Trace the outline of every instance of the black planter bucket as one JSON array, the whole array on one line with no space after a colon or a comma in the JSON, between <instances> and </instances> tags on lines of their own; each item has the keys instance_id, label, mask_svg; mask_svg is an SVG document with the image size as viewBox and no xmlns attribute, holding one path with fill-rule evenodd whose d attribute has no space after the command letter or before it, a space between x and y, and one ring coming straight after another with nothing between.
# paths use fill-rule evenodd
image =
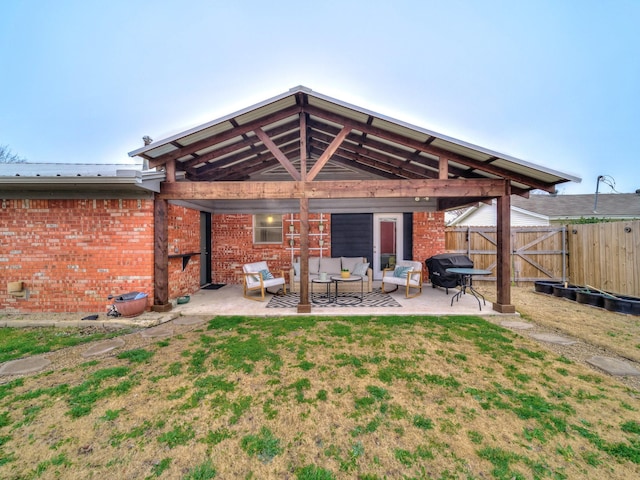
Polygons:
<instances>
[{"instance_id":1,"label":"black planter bucket","mask_svg":"<svg viewBox=\"0 0 640 480\"><path fill-rule=\"evenodd\" d=\"M604 308L605 295L595 292L580 290L576 291L576 300L578 303L592 306L602 308Z\"/></svg>"},{"instance_id":2,"label":"black planter bucket","mask_svg":"<svg viewBox=\"0 0 640 480\"><path fill-rule=\"evenodd\" d=\"M535 281L534 284L534 288L536 292L541 293L549 294L549 295L553 294L553 286L561 286L562 284L558 282L548 281Z\"/></svg>"},{"instance_id":3,"label":"black planter bucket","mask_svg":"<svg viewBox=\"0 0 640 480\"><path fill-rule=\"evenodd\" d=\"M621 296L616 298L608 297L604 297L604 308L607 310L625 314L636 315L640 315L640 298L632 297L627 297Z\"/></svg>"},{"instance_id":4,"label":"black planter bucket","mask_svg":"<svg viewBox=\"0 0 640 480\"><path fill-rule=\"evenodd\" d=\"M557 297L567 298L567 299L575 301L576 299L576 294L580 288L576 286L572 285L565 287L562 285L554 285L553 288L553 295Z\"/></svg>"}]
</instances>

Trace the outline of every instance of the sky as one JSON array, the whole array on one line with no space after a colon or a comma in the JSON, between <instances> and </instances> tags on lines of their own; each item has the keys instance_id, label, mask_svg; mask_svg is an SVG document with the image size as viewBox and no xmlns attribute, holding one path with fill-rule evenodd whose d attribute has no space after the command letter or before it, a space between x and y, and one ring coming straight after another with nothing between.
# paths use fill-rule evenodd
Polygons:
<instances>
[{"instance_id":1,"label":"sky","mask_svg":"<svg viewBox=\"0 0 640 480\"><path fill-rule=\"evenodd\" d=\"M0 144L33 163L122 163L129 161L128 152L143 146L142 136L148 135L156 141L279 95L298 85L351 104L582 179L557 186L562 194L594 193L633 192L640 187L640 156L636 145L640 131L640 0L317 0L313 2L237 0L1 0L0 5Z\"/></svg>"}]
</instances>

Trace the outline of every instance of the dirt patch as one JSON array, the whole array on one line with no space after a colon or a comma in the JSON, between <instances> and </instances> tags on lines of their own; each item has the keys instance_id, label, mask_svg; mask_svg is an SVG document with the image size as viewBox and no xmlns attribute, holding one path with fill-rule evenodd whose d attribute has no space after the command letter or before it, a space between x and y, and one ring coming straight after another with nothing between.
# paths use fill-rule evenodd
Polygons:
<instances>
[{"instance_id":1,"label":"dirt patch","mask_svg":"<svg viewBox=\"0 0 640 480\"><path fill-rule=\"evenodd\" d=\"M611 312L601 308L585 305L563 298L535 292L533 287L512 287L512 302L523 319L533 324L533 328L525 330L512 329L519 334L534 339L533 335L548 333L560 335L578 341L571 345L557 345L546 342L539 342L541 346L579 363L594 368L586 361L594 356L604 356L622 360L640 369L640 317ZM618 381L631 388L640 391L640 377L615 377ZM488 299L494 299L495 292L485 288L481 289ZM499 324L503 321L496 316L492 321Z\"/></svg>"}]
</instances>

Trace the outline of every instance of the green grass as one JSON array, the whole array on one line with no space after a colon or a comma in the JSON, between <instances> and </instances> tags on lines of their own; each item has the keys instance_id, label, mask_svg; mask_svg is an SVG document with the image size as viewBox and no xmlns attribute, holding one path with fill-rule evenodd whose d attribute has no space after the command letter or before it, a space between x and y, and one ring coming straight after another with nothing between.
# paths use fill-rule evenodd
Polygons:
<instances>
[{"instance_id":1,"label":"green grass","mask_svg":"<svg viewBox=\"0 0 640 480\"><path fill-rule=\"evenodd\" d=\"M46 327L26 329L3 327L0 331L0 363L32 355L42 354L64 348L108 338L119 336L131 332L125 329L114 332L84 334L82 330L51 327Z\"/></svg>"},{"instance_id":2,"label":"green grass","mask_svg":"<svg viewBox=\"0 0 640 480\"><path fill-rule=\"evenodd\" d=\"M249 456L255 456L264 463L270 462L275 456L283 452L283 450L280 444L280 440L273 436L272 432L268 428L263 426L260 430L258 434L247 435L242 438L240 446Z\"/></svg>"},{"instance_id":3,"label":"green grass","mask_svg":"<svg viewBox=\"0 0 640 480\"><path fill-rule=\"evenodd\" d=\"M24 377L0 384L0 478L88 477L88 464L96 478L117 471L129 477L206 479L231 475L252 480L269 471L272 478L318 479L455 478L521 479L607 478L608 468L620 477L640 472L640 411L630 393L600 374L551 353L500 327L478 317L366 316L354 317L217 317L209 323L206 331L193 332L69 368L64 371ZM94 465L89 456L78 457L79 439L112 456ZM34 460L21 446L34 445L42 441L45 454Z\"/></svg>"}]
</instances>

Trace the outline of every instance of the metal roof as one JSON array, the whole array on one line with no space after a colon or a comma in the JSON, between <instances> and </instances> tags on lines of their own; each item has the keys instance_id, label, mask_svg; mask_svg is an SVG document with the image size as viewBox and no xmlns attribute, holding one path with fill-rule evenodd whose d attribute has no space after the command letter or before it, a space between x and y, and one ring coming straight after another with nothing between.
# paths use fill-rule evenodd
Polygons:
<instances>
[{"instance_id":1,"label":"metal roof","mask_svg":"<svg viewBox=\"0 0 640 480\"><path fill-rule=\"evenodd\" d=\"M164 172L143 170L143 162L132 162L127 164L88 164L66 163L0 163L0 196L5 198L93 198L121 197L144 198L149 197L152 192L159 192L160 182L166 178Z\"/></svg>"},{"instance_id":2,"label":"metal roof","mask_svg":"<svg viewBox=\"0 0 640 480\"><path fill-rule=\"evenodd\" d=\"M128 155L146 158L152 167L176 160L176 171L184 171L186 179L193 181L291 180L291 176L257 133L261 129L296 168L300 170L301 138L306 138L308 171L345 127L349 132L316 180L342 179L345 174L348 178L407 179L428 179L439 178L439 157L447 158L449 179L480 178L505 178L510 180L514 192L521 195L535 189L553 191L558 184L570 181L581 182L580 178L529 162L420 127L320 94L301 85L278 96L132 151ZM301 124L306 126L305 134L301 135ZM306 123L300 122L303 115Z\"/></svg>"}]
</instances>

